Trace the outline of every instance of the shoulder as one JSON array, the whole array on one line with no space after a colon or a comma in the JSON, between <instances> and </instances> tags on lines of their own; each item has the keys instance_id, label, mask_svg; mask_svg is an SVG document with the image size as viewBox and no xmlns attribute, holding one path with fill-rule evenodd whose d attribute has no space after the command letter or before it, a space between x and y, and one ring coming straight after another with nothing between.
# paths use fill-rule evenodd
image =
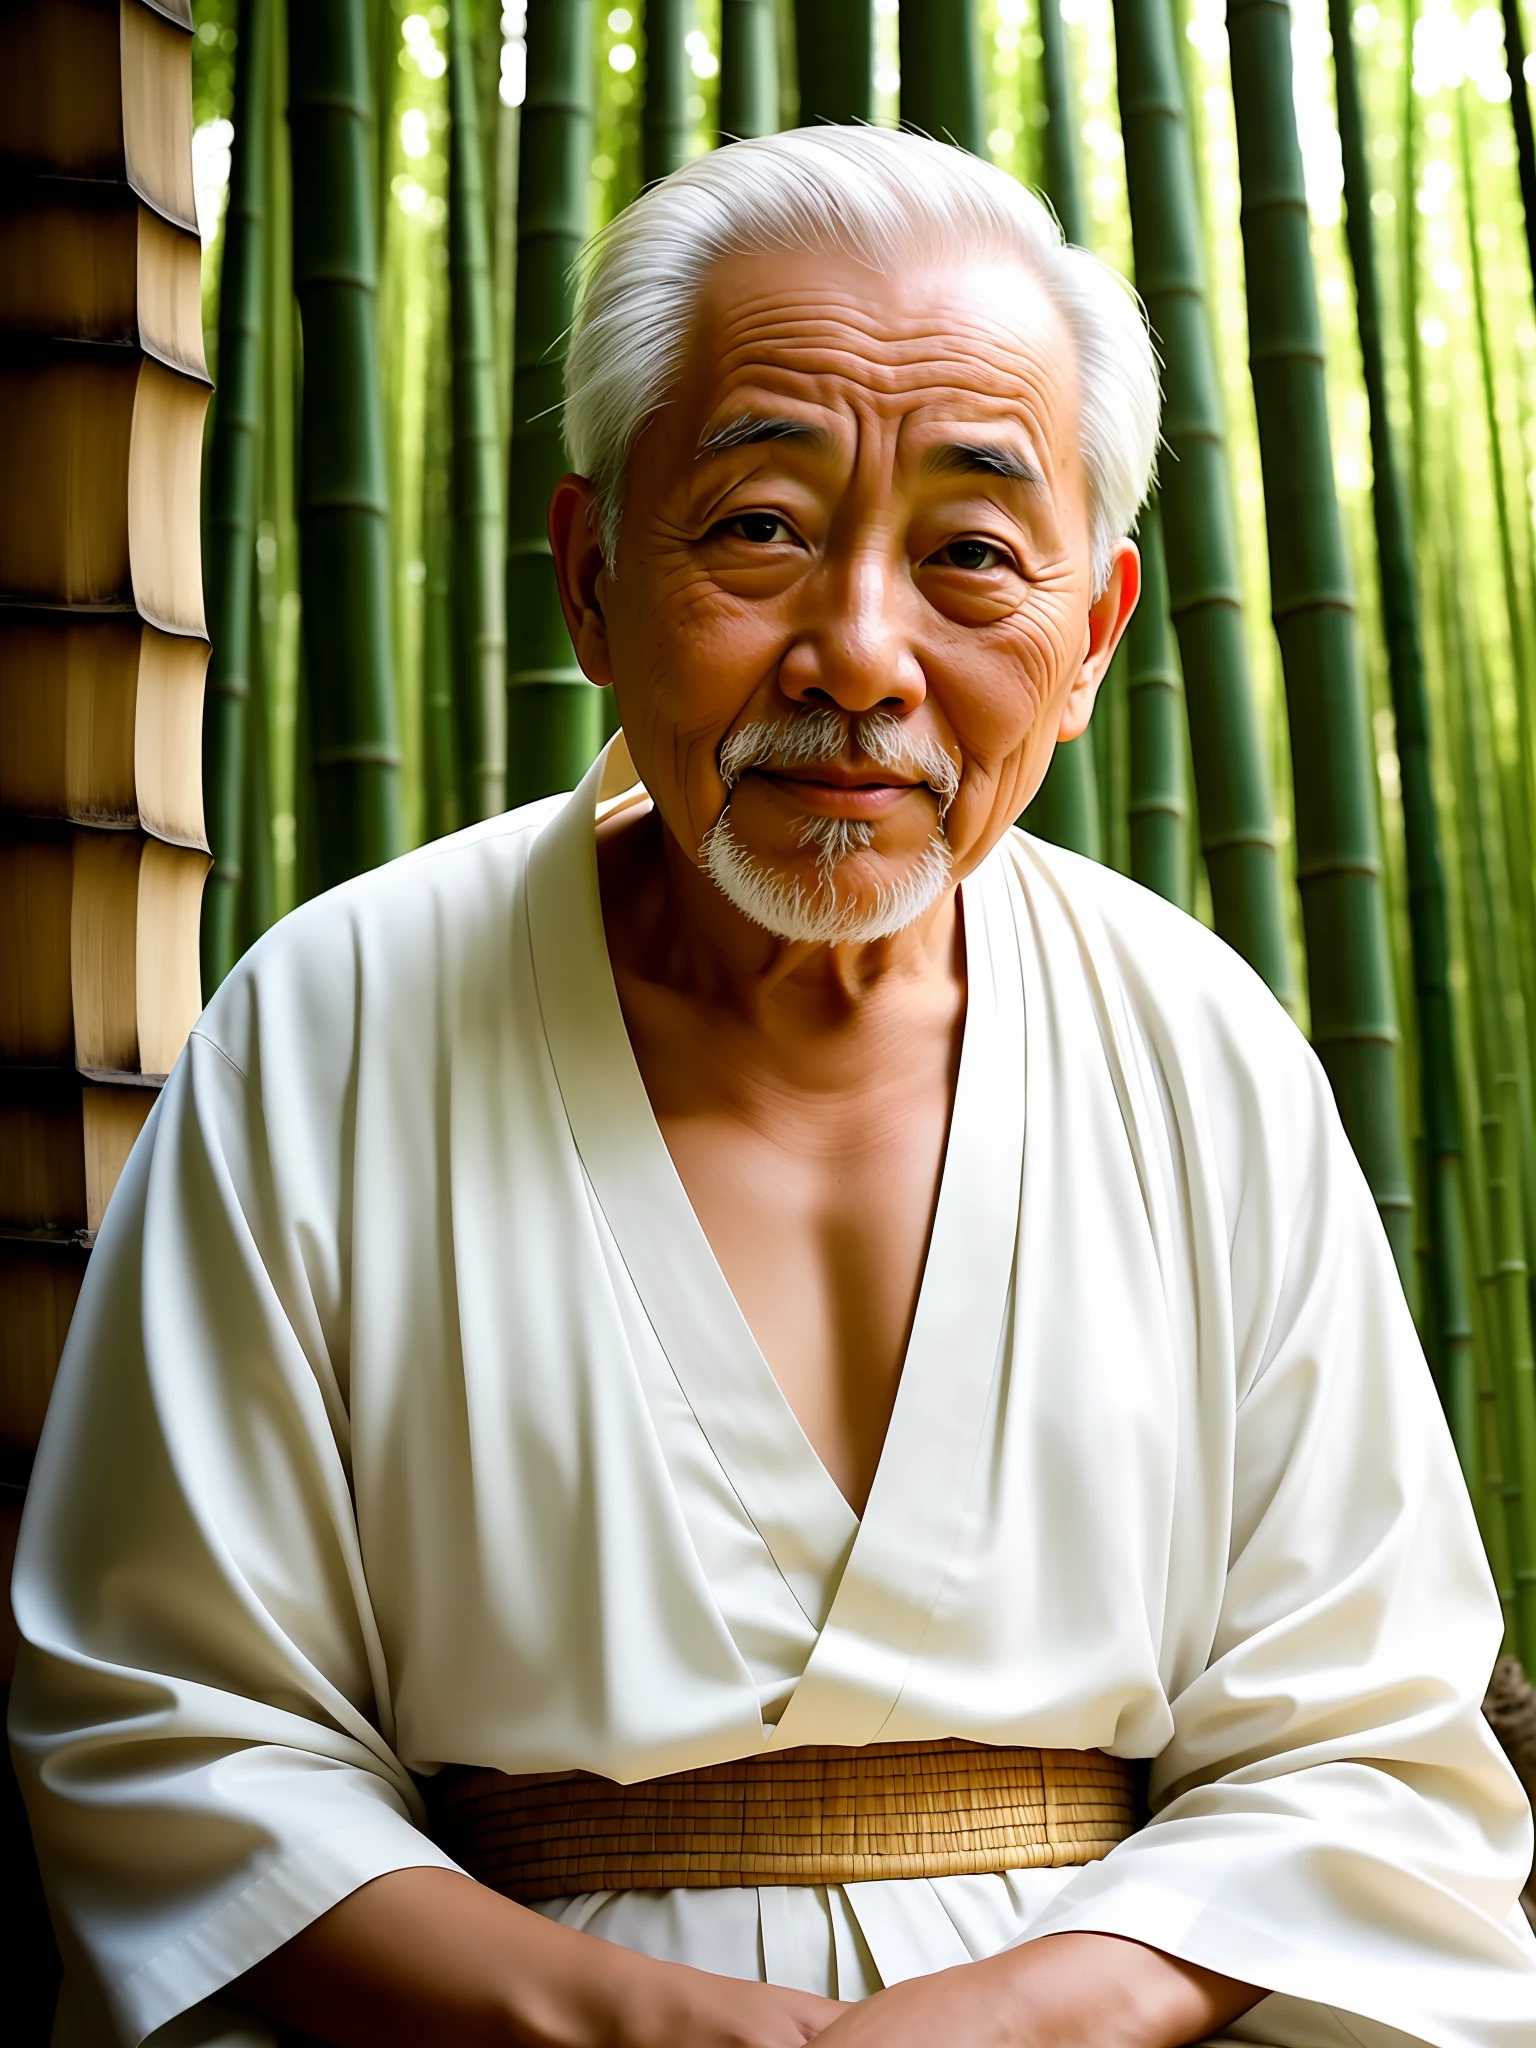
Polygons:
<instances>
[{"instance_id":1,"label":"shoulder","mask_svg":"<svg viewBox=\"0 0 1536 2048\"><path fill-rule=\"evenodd\" d=\"M340 1054L368 1015L405 1021L451 996L450 986L488 961L508 958L530 852L541 830L569 799L563 795L537 801L406 854L315 897L288 914L248 951L218 990L195 1027L194 1038L212 1046L251 1080L262 1063L262 1044L304 1045L323 1060L323 1047Z\"/></svg>"},{"instance_id":2,"label":"shoulder","mask_svg":"<svg viewBox=\"0 0 1536 2048\"><path fill-rule=\"evenodd\" d=\"M1115 1012L1115 1028L1134 1037L1159 1077L1159 1092L1192 1108L1213 1128L1231 1174L1263 1157L1273 1169L1339 1136L1332 1092L1316 1055L1293 1017L1237 951L1192 916L1107 866L1014 831L1007 852L1040 942L1045 973L1082 972L1094 983L1099 1001Z\"/></svg>"}]
</instances>

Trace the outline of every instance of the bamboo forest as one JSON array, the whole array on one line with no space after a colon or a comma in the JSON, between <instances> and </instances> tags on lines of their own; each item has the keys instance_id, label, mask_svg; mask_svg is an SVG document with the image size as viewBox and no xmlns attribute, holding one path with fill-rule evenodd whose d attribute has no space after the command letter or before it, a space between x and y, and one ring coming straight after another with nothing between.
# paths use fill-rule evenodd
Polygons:
<instances>
[{"instance_id":1,"label":"bamboo forest","mask_svg":"<svg viewBox=\"0 0 1536 2048\"><path fill-rule=\"evenodd\" d=\"M606 735L602 695L580 681L556 601L543 520L561 451L560 362L581 243L657 176L730 139L820 120L905 124L990 158L1048 196L1067 236L1106 255L1140 290L1165 368L1160 492L1139 526L1146 592L1085 737L1060 749L1026 826L1128 873L1210 924L1254 965L1313 1038L1384 1220L1453 1431L1506 1607L1510 1650L1536 1669L1536 1061L1536 161L1519 0L1463 11L1444 0L918 0L656 0L604 9L585 0L406 2L198 0L194 148L208 354L218 388L205 449L204 530L212 656L203 738L212 871L202 915L205 996L262 930L311 893L433 837L574 782Z\"/></svg>"}]
</instances>

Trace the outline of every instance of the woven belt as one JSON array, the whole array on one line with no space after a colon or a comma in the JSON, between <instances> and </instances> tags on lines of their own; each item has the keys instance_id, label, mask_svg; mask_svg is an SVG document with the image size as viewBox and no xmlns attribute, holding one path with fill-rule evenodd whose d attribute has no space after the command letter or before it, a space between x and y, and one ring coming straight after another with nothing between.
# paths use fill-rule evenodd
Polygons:
<instances>
[{"instance_id":1,"label":"woven belt","mask_svg":"<svg viewBox=\"0 0 1536 2048\"><path fill-rule=\"evenodd\" d=\"M428 1792L438 1841L468 1873L508 1897L527 1902L604 1890L827 1884L897 1878L981 1874L1094 1862L1136 1830L1144 1816L1134 1767L1102 1752L1001 1748L944 1740L880 1744L859 1748L801 1747L625 1786L581 1771L510 1776L488 1769L448 1769L433 1780Z\"/></svg>"}]
</instances>

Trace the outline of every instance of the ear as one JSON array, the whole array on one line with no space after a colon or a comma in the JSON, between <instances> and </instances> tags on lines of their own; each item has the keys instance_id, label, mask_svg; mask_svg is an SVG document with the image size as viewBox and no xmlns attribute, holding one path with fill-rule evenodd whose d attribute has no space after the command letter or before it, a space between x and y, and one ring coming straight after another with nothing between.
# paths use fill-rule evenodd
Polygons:
<instances>
[{"instance_id":1,"label":"ear","mask_svg":"<svg viewBox=\"0 0 1536 2048\"><path fill-rule=\"evenodd\" d=\"M603 610L608 573L600 542L600 511L596 492L589 480L570 473L560 478L553 490L548 513L548 534L562 609L576 656L585 675L596 685L608 685L613 679L607 626Z\"/></svg>"},{"instance_id":2,"label":"ear","mask_svg":"<svg viewBox=\"0 0 1536 2048\"><path fill-rule=\"evenodd\" d=\"M1141 572L1138 552L1133 542L1125 540L1116 547L1108 581L1089 610L1083 659L1067 699L1057 735L1059 741L1076 739L1087 728L1099 687L1141 593Z\"/></svg>"}]
</instances>

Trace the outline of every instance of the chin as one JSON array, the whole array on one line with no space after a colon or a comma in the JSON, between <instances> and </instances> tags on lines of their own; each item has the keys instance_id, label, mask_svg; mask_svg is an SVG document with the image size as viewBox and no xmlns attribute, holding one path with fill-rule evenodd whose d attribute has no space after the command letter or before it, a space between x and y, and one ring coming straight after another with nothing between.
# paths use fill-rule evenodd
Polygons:
<instances>
[{"instance_id":1,"label":"chin","mask_svg":"<svg viewBox=\"0 0 1536 2048\"><path fill-rule=\"evenodd\" d=\"M776 937L794 943L827 945L870 943L891 937L922 917L951 885L952 861L945 837L937 832L916 854L890 855L870 850L868 837L861 830L818 832L817 858L785 862L754 852L734 836L728 808L702 841L703 867L722 894L744 917ZM817 820L819 826L842 827L846 820Z\"/></svg>"}]
</instances>

